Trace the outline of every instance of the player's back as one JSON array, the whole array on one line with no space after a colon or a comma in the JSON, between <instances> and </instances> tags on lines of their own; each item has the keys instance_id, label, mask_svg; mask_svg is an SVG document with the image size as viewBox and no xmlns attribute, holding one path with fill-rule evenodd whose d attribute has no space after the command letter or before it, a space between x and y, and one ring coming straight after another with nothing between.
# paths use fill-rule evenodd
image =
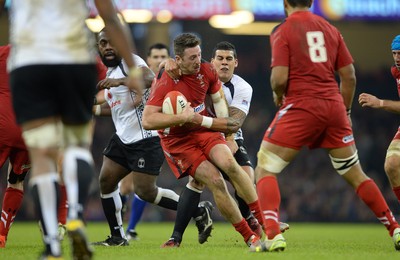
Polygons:
<instances>
[{"instance_id":1,"label":"player's back","mask_svg":"<svg viewBox=\"0 0 400 260\"><path fill-rule=\"evenodd\" d=\"M273 60L271 66L289 66L289 80L286 94L286 98L302 96L307 96L339 100L341 98L339 92L338 85L335 78L335 71L344 66L351 64L353 60L338 30L321 17L306 11L300 11L292 14L276 29L271 37L271 42L278 41L277 48L273 48ZM288 54L284 54L287 50Z\"/></svg>"},{"instance_id":2,"label":"player's back","mask_svg":"<svg viewBox=\"0 0 400 260\"><path fill-rule=\"evenodd\" d=\"M22 66L34 64L80 64L95 63L95 43L93 35L85 25L84 21L89 15L88 9L84 0L44 0L40 1L30 0L12 0L10 20L11 21L10 38L11 42L14 47L11 54L10 66L10 70Z\"/></svg>"}]
</instances>

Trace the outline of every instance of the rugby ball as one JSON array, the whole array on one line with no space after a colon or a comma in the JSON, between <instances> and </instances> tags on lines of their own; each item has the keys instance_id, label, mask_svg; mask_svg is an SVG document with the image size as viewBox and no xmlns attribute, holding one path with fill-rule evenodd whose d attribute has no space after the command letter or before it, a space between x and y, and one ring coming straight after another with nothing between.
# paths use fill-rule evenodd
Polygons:
<instances>
[{"instance_id":1,"label":"rugby ball","mask_svg":"<svg viewBox=\"0 0 400 260\"><path fill-rule=\"evenodd\" d=\"M162 112L165 114L180 114L186 106L187 104L187 100L186 98L181 92L177 91L171 91L169 92L168 92L163 101L162 108Z\"/></svg>"}]
</instances>

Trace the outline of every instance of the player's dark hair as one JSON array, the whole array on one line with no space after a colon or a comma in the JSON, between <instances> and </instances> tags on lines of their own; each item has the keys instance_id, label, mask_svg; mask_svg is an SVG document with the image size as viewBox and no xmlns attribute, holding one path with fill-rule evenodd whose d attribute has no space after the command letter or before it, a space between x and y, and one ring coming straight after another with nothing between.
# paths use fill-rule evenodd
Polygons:
<instances>
[{"instance_id":1,"label":"player's dark hair","mask_svg":"<svg viewBox=\"0 0 400 260\"><path fill-rule=\"evenodd\" d=\"M217 43L213 50L212 55L212 57L215 57L217 49L218 50L223 50L232 51L236 60L237 56L237 55L235 46L231 43L226 41L222 41L222 42Z\"/></svg>"},{"instance_id":2,"label":"player's dark hair","mask_svg":"<svg viewBox=\"0 0 400 260\"><path fill-rule=\"evenodd\" d=\"M295 7L311 7L312 3L312 0L287 0L287 2L288 2L290 6Z\"/></svg>"},{"instance_id":3,"label":"player's dark hair","mask_svg":"<svg viewBox=\"0 0 400 260\"><path fill-rule=\"evenodd\" d=\"M151 51L154 49L166 49L167 51L168 56L170 56L170 54L168 46L162 43L156 43L152 45L151 45L148 50L147 55L148 56L152 55L151 54Z\"/></svg>"},{"instance_id":4,"label":"player's dark hair","mask_svg":"<svg viewBox=\"0 0 400 260\"><path fill-rule=\"evenodd\" d=\"M192 33L184 33L182 34L181 34L174 39L174 49L175 55L181 56L182 57L185 50L186 49L195 47L201 44L201 39Z\"/></svg>"}]
</instances>

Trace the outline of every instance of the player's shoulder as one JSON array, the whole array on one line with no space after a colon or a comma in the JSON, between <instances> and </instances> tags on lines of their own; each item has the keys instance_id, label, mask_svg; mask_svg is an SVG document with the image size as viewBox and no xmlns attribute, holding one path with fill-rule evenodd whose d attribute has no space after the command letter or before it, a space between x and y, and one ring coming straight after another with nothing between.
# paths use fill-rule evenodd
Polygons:
<instances>
[{"instance_id":1,"label":"player's shoulder","mask_svg":"<svg viewBox=\"0 0 400 260\"><path fill-rule=\"evenodd\" d=\"M210 63L204 60L202 60L201 65L200 72L210 78L218 78L217 73L214 66Z\"/></svg>"},{"instance_id":2,"label":"player's shoulder","mask_svg":"<svg viewBox=\"0 0 400 260\"><path fill-rule=\"evenodd\" d=\"M143 58L136 54L132 54L133 59L135 63L138 67L148 67L147 63L145 62Z\"/></svg>"},{"instance_id":3,"label":"player's shoulder","mask_svg":"<svg viewBox=\"0 0 400 260\"><path fill-rule=\"evenodd\" d=\"M278 32L283 26L283 25L288 23L286 23L286 19L284 20L273 28L271 32L271 36Z\"/></svg>"},{"instance_id":4,"label":"player's shoulder","mask_svg":"<svg viewBox=\"0 0 400 260\"><path fill-rule=\"evenodd\" d=\"M243 78L236 74L233 74L233 75L230 81L235 87L236 88L240 88L246 90L252 90L252 88L250 84L245 80Z\"/></svg>"},{"instance_id":5,"label":"player's shoulder","mask_svg":"<svg viewBox=\"0 0 400 260\"><path fill-rule=\"evenodd\" d=\"M394 78L400 78L400 71L397 67L396 65L392 65L391 68L391 74L392 74Z\"/></svg>"},{"instance_id":6,"label":"player's shoulder","mask_svg":"<svg viewBox=\"0 0 400 260\"><path fill-rule=\"evenodd\" d=\"M209 62L203 59L201 61L201 69L209 70L213 69L215 70L212 64Z\"/></svg>"}]
</instances>

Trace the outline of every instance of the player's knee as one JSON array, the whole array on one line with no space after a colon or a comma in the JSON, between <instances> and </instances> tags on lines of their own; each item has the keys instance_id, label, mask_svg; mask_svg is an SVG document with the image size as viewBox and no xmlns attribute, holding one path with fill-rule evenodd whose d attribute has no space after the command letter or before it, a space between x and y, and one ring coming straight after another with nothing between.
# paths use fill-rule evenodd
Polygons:
<instances>
[{"instance_id":1,"label":"player's knee","mask_svg":"<svg viewBox=\"0 0 400 260\"><path fill-rule=\"evenodd\" d=\"M15 173L13 169L11 169L11 170L8 177L8 183L14 185L22 184L25 178L28 171L25 171L20 174Z\"/></svg>"},{"instance_id":2,"label":"player's knee","mask_svg":"<svg viewBox=\"0 0 400 260\"><path fill-rule=\"evenodd\" d=\"M141 199L145 201L152 202L154 201L157 195L158 191L157 187L154 185L135 185L135 192Z\"/></svg>"},{"instance_id":3,"label":"player's knee","mask_svg":"<svg viewBox=\"0 0 400 260\"><path fill-rule=\"evenodd\" d=\"M112 174L108 174L105 172L101 172L99 177L99 181L100 191L105 194L110 193L116 189L118 185L118 180L116 180Z\"/></svg>"},{"instance_id":4,"label":"player's knee","mask_svg":"<svg viewBox=\"0 0 400 260\"><path fill-rule=\"evenodd\" d=\"M33 148L38 148L42 149L47 148L62 147L61 134L61 125L57 123L46 123L38 127L28 130L23 131L23 137L25 142L28 147Z\"/></svg>"},{"instance_id":5,"label":"player's knee","mask_svg":"<svg viewBox=\"0 0 400 260\"><path fill-rule=\"evenodd\" d=\"M220 191L225 189L226 183L222 176L220 174L219 176L215 176L212 178L210 178L208 185L207 185L210 190L218 190Z\"/></svg>"},{"instance_id":6,"label":"player's knee","mask_svg":"<svg viewBox=\"0 0 400 260\"><path fill-rule=\"evenodd\" d=\"M87 146L91 143L92 137L92 130L91 125L92 124L89 123L82 125L64 125L64 141L66 145L71 146Z\"/></svg>"},{"instance_id":7,"label":"player's knee","mask_svg":"<svg viewBox=\"0 0 400 260\"><path fill-rule=\"evenodd\" d=\"M258 162L257 167L259 167L271 173L280 173L289 163L277 155L263 148L260 148L259 152L257 154Z\"/></svg>"},{"instance_id":8,"label":"player's knee","mask_svg":"<svg viewBox=\"0 0 400 260\"><path fill-rule=\"evenodd\" d=\"M389 178L390 178L393 176L400 176L400 159L399 155L392 154L392 156L387 157L385 161L384 167L385 171Z\"/></svg>"},{"instance_id":9,"label":"player's knee","mask_svg":"<svg viewBox=\"0 0 400 260\"><path fill-rule=\"evenodd\" d=\"M349 171L353 166L359 163L359 160L357 150L354 154L349 157L345 158L336 158L329 155L333 166L336 171L337 171L339 175L343 175Z\"/></svg>"}]
</instances>

